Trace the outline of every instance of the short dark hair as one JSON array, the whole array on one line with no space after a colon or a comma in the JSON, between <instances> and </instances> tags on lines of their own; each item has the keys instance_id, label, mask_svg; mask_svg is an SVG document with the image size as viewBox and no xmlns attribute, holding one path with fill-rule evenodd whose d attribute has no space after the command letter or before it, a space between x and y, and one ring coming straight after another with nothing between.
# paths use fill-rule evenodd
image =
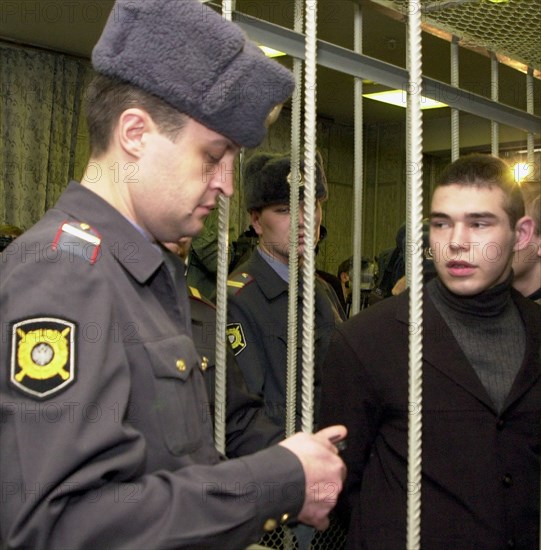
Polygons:
<instances>
[{"instance_id":1,"label":"short dark hair","mask_svg":"<svg viewBox=\"0 0 541 550\"><path fill-rule=\"evenodd\" d=\"M511 167L500 158L485 154L472 154L460 158L446 167L438 179L438 187L453 184L468 186L469 185L484 188L498 187L502 190L505 196L503 207L509 218L510 225L513 229L517 221L524 215L525 209L520 187L515 180Z\"/></svg>"},{"instance_id":2,"label":"short dark hair","mask_svg":"<svg viewBox=\"0 0 541 550\"><path fill-rule=\"evenodd\" d=\"M116 78L112 78L98 73L91 82L86 92L85 101L87 122L91 149L94 155L99 156L103 154L109 146L113 128L116 124L121 113L127 109L137 107L147 111L161 132L173 141L177 138L180 132L187 122L188 117L158 97L145 91L138 87Z\"/></svg>"},{"instance_id":3,"label":"short dark hair","mask_svg":"<svg viewBox=\"0 0 541 550\"><path fill-rule=\"evenodd\" d=\"M352 269L353 259L354 258L350 257L339 264L337 272L337 277L340 278L341 274L345 272L349 274L349 271Z\"/></svg>"},{"instance_id":4,"label":"short dark hair","mask_svg":"<svg viewBox=\"0 0 541 550\"><path fill-rule=\"evenodd\" d=\"M1 253L14 239L23 234L23 230L16 226L7 224L2 224L0 227L0 251Z\"/></svg>"}]
</instances>

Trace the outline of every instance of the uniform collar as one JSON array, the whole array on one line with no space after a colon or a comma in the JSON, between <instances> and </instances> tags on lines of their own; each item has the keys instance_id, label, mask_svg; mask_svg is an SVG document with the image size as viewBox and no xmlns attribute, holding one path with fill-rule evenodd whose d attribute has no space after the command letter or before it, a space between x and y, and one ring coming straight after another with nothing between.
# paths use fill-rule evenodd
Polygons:
<instances>
[{"instance_id":1,"label":"uniform collar","mask_svg":"<svg viewBox=\"0 0 541 550\"><path fill-rule=\"evenodd\" d=\"M289 283L284 280L273 267L274 263L272 265L267 262L257 249L254 249L251 256L246 265L246 270L256 281L261 290L268 300L272 300L283 294L287 294L289 290ZM299 272L298 299L302 299L303 295L302 273ZM243 271L242 267L235 271ZM318 279L316 279L316 285L319 284Z\"/></svg>"},{"instance_id":2,"label":"uniform collar","mask_svg":"<svg viewBox=\"0 0 541 550\"><path fill-rule=\"evenodd\" d=\"M260 254L257 249L254 249L251 257L247 263L246 270L255 280L263 293L268 300L272 300L283 294L288 292L288 285L264 259Z\"/></svg>"},{"instance_id":3,"label":"uniform collar","mask_svg":"<svg viewBox=\"0 0 541 550\"><path fill-rule=\"evenodd\" d=\"M81 222L87 223L98 233L101 239L101 248L109 250L118 262L140 283L145 283L159 267L164 260L160 250L153 245L134 225L112 206L98 195L75 181L71 181L57 202L55 208L62 211Z\"/></svg>"},{"instance_id":4,"label":"uniform collar","mask_svg":"<svg viewBox=\"0 0 541 550\"><path fill-rule=\"evenodd\" d=\"M280 262L261 248L257 247L257 251L259 254L265 261L280 277L284 281L288 284L289 282L289 266Z\"/></svg>"}]
</instances>

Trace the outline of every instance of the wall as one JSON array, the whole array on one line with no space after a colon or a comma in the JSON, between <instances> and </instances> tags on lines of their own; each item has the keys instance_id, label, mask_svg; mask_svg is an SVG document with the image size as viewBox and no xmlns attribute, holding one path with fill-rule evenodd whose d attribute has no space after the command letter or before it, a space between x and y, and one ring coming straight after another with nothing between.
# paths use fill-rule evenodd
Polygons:
<instances>
[{"instance_id":1,"label":"wall","mask_svg":"<svg viewBox=\"0 0 541 550\"><path fill-rule=\"evenodd\" d=\"M382 124L366 124L363 130L363 163L364 185L363 216L363 256L374 257L382 250L394 246L396 230L406 219L405 128L404 122ZM353 128L321 117L317 126L317 145L323 159L329 186L329 199L324 206L323 224L328 228L328 237L321 244L317 260L317 267L335 274L341 262L352 255L353 205L353 167L354 161ZM2 207L3 222L18 225L20 221L9 206L21 192L18 188L25 187L28 197L35 196L37 183L29 179L17 184L5 167L15 165L23 168L29 162L35 162L36 152L23 140L15 147L12 131L7 125L10 95L4 91L9 89L9 82L24 83L35 81L35 64L27 61L39 55L39 49L7 47L13 57L15 50L19 52L20 62L13 59L9 71L5 70L2 96L3 130L0 136L0 154L5 168L0 171L0 194L3 198ZM88 157L88 135L82 112L78 111L76 115L74 142L70 146L69 173L59 175L53 170L43 171L45 180L39 183L41 188L54 184L54 192L47 193L48 202L43 201L22 225L26 229L40 217L66 184L69 177L80 178ZM58 65L75 65L80 72L77 78L69 74L64 78L65 87L80 88L90 75L79 60L71 61L69 56L47 52L40 63L40 82L58 81ZM285 107L278 121L272 126L266 139L258 149L284 154L290 150L290 111ZM243 207L243 193L239 166L237 170L237 190L231 201L231 238L235 238L249 223ZM447 155L424 155L424 190L426 215L429 195L438 172L449 159ZM437 122L431 121L427 131L429 145L424 150L434 150L446 143L446 138L436 141ZM24 94L26 103L38 102L39 94ZM18 105L18 110L32 112L37 109L32 105ZM56 114L59 128L66 115ZM444 120L440 127L444 135L449 131ZM48 70L46 63L51 64L49 79L42 74ZM59 150L59 166L66 164ZM45 148L41 155L50 155L50 149ZM19 210L28 215L27 206ZM58 60L53 64L51 56ZM467 131L462 139L467 140ZM466 129L468 119L464 119Z\"/></svg>"}]
</instances>

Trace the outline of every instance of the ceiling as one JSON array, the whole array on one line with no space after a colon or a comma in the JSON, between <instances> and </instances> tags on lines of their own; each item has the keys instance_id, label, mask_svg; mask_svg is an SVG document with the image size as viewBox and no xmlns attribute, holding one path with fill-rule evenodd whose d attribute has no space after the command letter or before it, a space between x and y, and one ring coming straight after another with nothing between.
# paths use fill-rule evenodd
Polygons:
<instances>
[{"instance_id":1,"label":"ceiling","mask_svg":"<svg viewBox=\"0 0 541 550\"><path fill-rule=\"evenodd\" d=\"M424 27L432 32L423 32L423 73L427 76L446 83L450 83L450 33L461 38L460 59L460 88L490 97L491 61L483 47L500 47L499 56L504 62L499 69L499 102L526 110L526 79L524 73L508 65L513 65L524 71L527 64L535 69L534 90L536 115L541 115L541 2L537 0L508 0L503 4L494 4L487 0L421 0ZM0 39L26 44L88 58L112 7L113 0L20 0L1 7ZM405 0L357 0L363 15L363 54L402 68L406 66L406 45L404 16ZM321 66L318 71L318 114L345 124L353 124L353 77ZM318 38L348 49L353 49L353 28L354 2L350 0L320 0L318 7ZM294 0L237 0L235 10L284 27L293 28ZM405 120L405 110L364 99L363 112L365 123ZM449 118L449 108L425 111L425 119ZM365 92L378 87L376 83L365 83ZM291 59L281 58L283 63L290 65Z\"/></svg>"}]
</instances>

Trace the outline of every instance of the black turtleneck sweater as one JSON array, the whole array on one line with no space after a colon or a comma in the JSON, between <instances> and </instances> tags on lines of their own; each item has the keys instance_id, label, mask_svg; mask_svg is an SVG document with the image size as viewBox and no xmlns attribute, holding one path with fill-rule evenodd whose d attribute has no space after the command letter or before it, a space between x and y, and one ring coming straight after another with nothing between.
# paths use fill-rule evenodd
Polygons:
<instances>
[{"instance_id":1,"label":"black turtleneck sweater","mask_svg":"<svg viewBox=\"0 0 541 550\"><path fill-rule=\"evenodd\" d=\"M460 296L450 292L437 277L427 285L428 292L436 307L448 325L459 345L481 381L495 405L496 409L500 412L522 363L525 351L525 328L517 308L512 300L510 291L512 275L506 281L475 296Z\"/></svg>"}]
</instances>

